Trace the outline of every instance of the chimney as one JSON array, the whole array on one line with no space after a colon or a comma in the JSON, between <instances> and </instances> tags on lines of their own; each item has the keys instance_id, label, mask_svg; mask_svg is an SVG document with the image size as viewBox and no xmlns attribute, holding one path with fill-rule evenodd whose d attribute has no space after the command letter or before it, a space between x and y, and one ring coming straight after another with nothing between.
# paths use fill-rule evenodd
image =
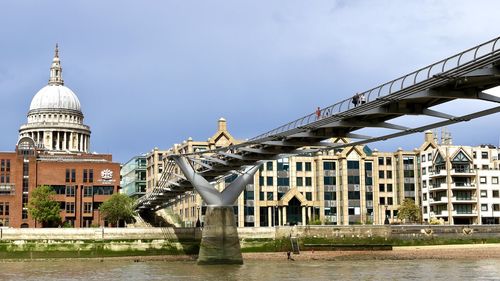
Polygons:
<instances>
[{"instance_id":1,"label":"chimney","mask_svg":"<svg viewBox=\"0 0 500 281\"><path fill-rule=\"evenodd\" d=\"M218 131L227 131L227 126L226 121L225 119L221 117L218 121Z\"/></svg>"}]
</instances>

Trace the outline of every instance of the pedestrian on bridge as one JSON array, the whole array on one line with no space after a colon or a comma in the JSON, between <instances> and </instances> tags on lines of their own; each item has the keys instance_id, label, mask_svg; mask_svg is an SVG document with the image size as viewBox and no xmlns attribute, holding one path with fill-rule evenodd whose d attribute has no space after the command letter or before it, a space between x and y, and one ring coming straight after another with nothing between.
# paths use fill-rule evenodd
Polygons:
<instances>
[{"instance_id":1,"label":"pedestrian on bridge","mask_svg":"<svg viewBox=\"0 0 500 281\"><path fill-rule=\"evenodd\" d=\"M357 106L360 100L360 96L359 93L356 93L352 98L352 102L355 108Z\"/></svg>"},{"instance_id":2,"label":"pedestrian on bridge","mask_svg":"<svg viewBox=\"0 0 500 281\"><path fill-rule=\"evenodd\" d=\"M359 97L360 101L360 104L365 104L366 102L366 98L363 92L362 95L361 93Z\"/></svg>"},{"instance_id":3,"label":"pedestrian on bridge","mask_svg":"<svg viewBox=\"0 0 500 281\"><path fill-rule=\"evenodd\" d=\"M316 120L319 120L321 116L321 111L320 107L317 107L316 114Z\"/></svg>"}]
</instances>

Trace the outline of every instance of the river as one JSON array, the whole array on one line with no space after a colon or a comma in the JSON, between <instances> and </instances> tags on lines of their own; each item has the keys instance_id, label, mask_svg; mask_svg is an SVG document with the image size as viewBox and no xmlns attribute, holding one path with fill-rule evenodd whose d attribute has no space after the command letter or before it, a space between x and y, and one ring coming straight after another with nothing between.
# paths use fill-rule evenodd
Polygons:
<instances>
[{"instance_id":1,"label":"river","mask_svg":"<svg viewBox=\"0 0 500 281\"><path fill-rule=\"evenodd\" d=\"M129 280L152 280L243 280L247 281L262 280L357 280L500 280L500 259L470 260L373 260L351 261L259 261L251 260L240 266L199 266L192 262L163 262L157 261L135 262L128 260L75 260L33 261L27 262L9 262L1 263L0 280L34 280L38 281L57 280L90 280L94 281Z\"/></svg>"}]
</instances>

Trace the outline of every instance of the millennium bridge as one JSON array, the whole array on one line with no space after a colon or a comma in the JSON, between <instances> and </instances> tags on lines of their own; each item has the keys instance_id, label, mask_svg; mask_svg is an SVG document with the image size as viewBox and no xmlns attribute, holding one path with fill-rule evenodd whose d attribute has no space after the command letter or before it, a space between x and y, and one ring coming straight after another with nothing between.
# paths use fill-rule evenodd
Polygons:
<instances>
[{"instance_id":1,"label":"millennium bridge","mask_svg":"<svg viewBox=\"0 0 500 281\"><path fill-rule=\"evenodd\" d=\"M498 37L385 83L323 108L241 143L216 149L184 154L171 154L165 161L165 165L158 184L136 202L136 208L140 211L156 211L174 204L179 196L194 189L202 197L207 207L198 263L242 263L242 259L232 206L263 161L279 159L286 156L308 154L394 138L456 123L469 121L476 118L500 112L500 97L484 92L500 84L500 37ZM431 107L459 100L457 101L480 100L491 103L491 107L471 114L456 116ZM423 125L409 127L394 123L394 119L405 116L427 116L435 118ZM215 188L213 182L234 173L239 175L221 193ZM379 135L363 135L356 131L368 128L382 128L391 130L375 130ZM330 138L349 138L354 141L348 143L331 143Z\"/></svg>"}]
</instances>

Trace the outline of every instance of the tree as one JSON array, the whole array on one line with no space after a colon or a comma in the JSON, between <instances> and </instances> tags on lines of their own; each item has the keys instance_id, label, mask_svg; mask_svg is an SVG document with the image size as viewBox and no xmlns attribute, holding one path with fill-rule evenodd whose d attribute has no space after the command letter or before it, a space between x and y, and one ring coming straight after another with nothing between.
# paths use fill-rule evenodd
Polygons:
<instances>
[{"instance_id":1,"label":"tree","mask_svg":"<svg viewBox=\"0 0 500 281\"><path fill-rule=\"evenodd\" d=\"M54 196L56 195L55 191L49 186L44 185L38 187L31 193L31 197L27 207L28 211L32 218L41 223L42 227L53 226L59 224L61 220L60 213L60 207L59 203L55 200Z\"/></svg>"},{"instance_id":2,"label":"tree","mask_svg":"<svg viewBox=\"0 0 500 281\"><path fill-rule=\"evenodd\" d=\"M119 220L123 220L128 221L132 220L134 215L133 204L134 203L133 199L123 194L115 193L106 201L100 206L99 210L101 213L102 217L106 219L111 222L118 224Z\"/></svg>"},{"instance_id":3,"label":"tree","mask_svg":"<svg viewBox=\"0 0 500 281\"><path fill-rule=\"evenodd\" d=\"M404 199L399 208L398 215L399 218L409 222L416 222L420 220L420 216L421 212L420 211L420 207L416 204L415 203L413 199L412 199L406 198L408 199Z\"/></svg>"}]
</instances>

